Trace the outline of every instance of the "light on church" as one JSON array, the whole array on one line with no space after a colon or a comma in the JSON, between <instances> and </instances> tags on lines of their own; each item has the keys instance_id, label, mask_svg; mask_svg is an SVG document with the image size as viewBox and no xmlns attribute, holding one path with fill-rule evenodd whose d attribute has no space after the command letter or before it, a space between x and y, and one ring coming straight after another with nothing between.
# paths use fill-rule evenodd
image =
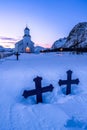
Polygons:
<instances>
[{"instance_id":1,"label":"light on church","mask_svg":"<svg viewBox=\"0 0 87 130\"><path fill-rule=\"evenodd\" d=\"M26 47L26 52L29 53L30 52L30 48L28 47Z\"/></svg>"}]
</instances>

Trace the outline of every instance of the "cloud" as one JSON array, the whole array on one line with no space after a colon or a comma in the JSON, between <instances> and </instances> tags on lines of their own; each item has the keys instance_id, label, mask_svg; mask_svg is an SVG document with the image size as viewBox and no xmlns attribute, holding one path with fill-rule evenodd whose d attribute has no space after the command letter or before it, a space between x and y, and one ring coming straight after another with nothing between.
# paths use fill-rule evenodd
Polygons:
<instances>
[{"instance_id":1,"label":"cloud","mask_svg":"<svg viewBox=\"0 0 87 130\"><path fill-rule=\"evenodd\" d=\"M8 37L0 36L0 40L5 41L12 41L16 42L18 39Z\"/></svg>"},{"instance_id":2,"label":"cloud","mask_svg":"<svg viewBox=\"0 0 87 130\"><path fill-rule=\"evenodd\" d=\"M2 41L1 43L2 43L6 44L4 43L11 44L15 44L15 42L13 41L6 42Z\"/></svg>"},{"instance_id":3,"label":"cloud","mask_svg":"<svg viewBox=\"0 0 87 130\"><path fill-rule=\"evenodd\" d=\"M14 48L15 44L19 39L13 38L2 36L0 36L0 45L7 48L10 47L10 48Z\"/></svg>"}]
</instances>

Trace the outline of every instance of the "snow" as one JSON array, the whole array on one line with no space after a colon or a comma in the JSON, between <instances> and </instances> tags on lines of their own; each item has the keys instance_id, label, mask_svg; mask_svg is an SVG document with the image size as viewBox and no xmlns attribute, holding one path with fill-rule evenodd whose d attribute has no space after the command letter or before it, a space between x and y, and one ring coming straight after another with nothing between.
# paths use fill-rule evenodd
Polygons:
<instances>
[{"instance_id":1,"label":"snow","mask_svg":"<svg viewBox=\"0 0 87 130\"><path fill-rule=\"evenodd\" d=\"M39 52L43 50L46 49L40 46L36 46L34 49L34 53L41 53Z\"/></svg>"},{"instance_id":2,"label":"snow","mask_svg":"<svg viewBox=\"0 0 87 130\"><path fill-rule=\"evenodd\" d=\"M54 42L52 46L52 49L63 47L63 46L65 43L67 39L68 38L60 38L60 39Z\"/></svg>"},{"instance_id":3,"label":"snow","mask_svg":"<svg viewBox=\"0 0 87 130\"><path fill-rule=\"evenodd\" d=\"M41 54L22 54L19 56L19 60L17 61L15 56L8 57L3 59L0 59L0 75L1 73L0 80L0 113L0 130L87 130L87 122L86 124L87 118L87 71L87 54L79 55L74 55L67 53L60 53L62 54L54 53L45 53ZM26 99L22 96L24 90L30 90L35 89L35 85L32 79L36 77L37 76L41 76L43 78L42 83L42 88L51 84L55 87L54 88L53 92L47 92L43 94L43 103L35 104L36 98L36 96L32 96ZM63 93L64 86L59 87L58 83L59 79L66 79L66 71L70 69L73 71L72 78L73 79L79 78L80 82L79 85L72 85L72 94L67 96Z\"/></svg>"}]
</instances>

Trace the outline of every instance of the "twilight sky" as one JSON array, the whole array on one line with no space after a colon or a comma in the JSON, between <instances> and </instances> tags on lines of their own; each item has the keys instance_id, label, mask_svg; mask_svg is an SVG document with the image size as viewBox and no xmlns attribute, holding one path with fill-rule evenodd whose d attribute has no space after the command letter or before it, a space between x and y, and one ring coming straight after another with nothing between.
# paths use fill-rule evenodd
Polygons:
<instances>
[{"instance_id":1,"label":"twilight sky","mask_svg":"<svg viewBox=\"0 0 87 130\"><path fill-rule=\"evenodd\" d=\"M50 47L53 43L55 41L60 38L65 37L67 37L70 31L73 27L76 24L80 22L87 22L87 0L0 0L0 45L2 45L6 47L14 47L14 43L22 38L24 32L23 32L26 25L27 24L30 29L30 33L32 41L36 43L36 45L42 45L40 46Z\"/></svg>"}]
</instances>

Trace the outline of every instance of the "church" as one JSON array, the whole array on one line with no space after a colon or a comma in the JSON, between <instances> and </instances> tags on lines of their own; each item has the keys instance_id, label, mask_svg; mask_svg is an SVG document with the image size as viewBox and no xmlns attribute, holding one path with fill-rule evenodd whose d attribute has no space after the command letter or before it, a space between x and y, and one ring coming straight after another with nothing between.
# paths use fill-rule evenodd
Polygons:
<instances>
[{"instance_id":1,"label":"church","mask_svg":"<svg viewBox=\"0 0 87 130\"><path fill-rule=\"evenodd\" d=\"M24 53L33 53L34 51L34 42L31 41L30 30L27 26L24 30L24 35L22 40L18 41L15 45L15 52Z\"/></svg>"}]
</instances>

